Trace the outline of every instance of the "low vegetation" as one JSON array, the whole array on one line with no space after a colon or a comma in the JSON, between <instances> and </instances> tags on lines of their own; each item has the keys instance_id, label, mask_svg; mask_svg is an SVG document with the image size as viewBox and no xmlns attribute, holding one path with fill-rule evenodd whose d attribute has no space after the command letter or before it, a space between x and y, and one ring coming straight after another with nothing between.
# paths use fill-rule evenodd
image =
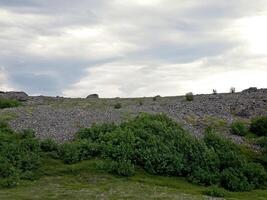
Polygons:
<instances>
[{"instance_id":1,"label":"low vegetation","mask_svg":"<svg viewBox=\"0 0 267 200\"><path fill-rule=\"evenodd\" d=\"M40 153L39 142L34 137L31 131L25 131L19 134L15 134L5 123L0 123L0 187L13 187L18 184L20 179L35 179L35 173L38 169L40 165Z\"/></svg>"},{"instance_id":2,"label":"low vegetation","mask_svg":"<svg viewBox=\"0 0 267 200\"><path fill-rule=\"evenodd\" d=\"M240 121L236 121L232 123L230 127L231 131L232 134L236 135L243 136L247 135L249 131L247 126L244 122Z\"/></svg>"},{"instance_id":3,"label":"low vegetation","mask_svg":"<svg viewBox=\"0 0 267 200\"><path fill-rule=\"evenodd\" d=\"M4 99L0 98L0 109L15 107L17 107L21 105L21 103L19 101L11 99Z\"/></svg>"},{"instance_id":4,"label":"low vegetation","mask_svg":"<svg viewBox=\"0 0 267 200\"><path fill-rule=\"evenodd\" d=\"M191 92L188 93L187 92L185 96L187 101L193 101L194 97L193 93Z\"/></svg>"},{"instance_id":5,"label":"low vegetation","mask_svg":"<svg viewBox=\"0 0 267 200\"><path fill-rule=\"evenodd\" d=\"M267 136L267 116L261 116L263 117L258 117L252 120L250 129L251 131L252 132L259 136Z\"/></svg>"},{"instance_id":6,"label":"low vegetation","mask_svg":"<svg viewBox=\"0 0 267 200\"><path fill-rule=\"evenodd\" d=\"M213 186L209 187L206 191L202 192L206 195L213 197L225 197L226 195L226 191L224 189L220 188L217 186Z\"/></svg>"},{"instance_id":7,"label":"low vegetation","mask_svg":"<svg viewBox=\"0 0 267 200\"><path fill-rule=\"evenodd\" d=\"M122 107L121 103L116 103L114 106L115 109L120 109Z\"/></svg>"},{"instance_id":8,"label":"low vegetation","mask_svg":"<svg viewBox=\"0 0 267 200\"><path fill-rule=\"evenodd\" d=\"M217 197L224 197L231 193L224 190L233 191L249 191L265 187L266 183L266 173L264 168L261 164L253 162L244 154L239 146L222 137L209 128L203 139L197 139L186 132L181 126L171 119L164 115L160 114L155 115L141 114L135 118L120 124L108 124L94 125L89 128L81 129L77 134L75 141L59 144L49 139L40 141L35 139L31 131L27 131L17 134L13 131L5 124L1 122L0 129L0 187L14 187L22 181L35 179L48 173L47 170L42 170L41 162L47 159L60 160L68 166L80 165L79 163L96 160L95 169L102 172L106 172L118 175L122 177L136 177L141 171L153 175L171 177L180 177L192 183L203 186L211 186L201 192L207 195ZM265 149L263 154L266 155L266 140L264 137L259 144ZM236 124L232 126L237 128L237 130L243 132L243 125ZM61 175L65 175L62 171Z\"/></svg>"},{"instance_id":9,"label":"low vegetation","mask_svg":"<svg viewBox=\"0 0 267 200\"><path fill-rule=\"evenodd\" d=\"M231 191L248 191L259 187L265 184L266 178L265 170L260 164L249 162L244 154L242 154L238 146L231 142L210 131L205 135L204 140L198 140L191 136L179 125L164 115L154 115L142 114L134 119L119 125L109 124L99 125L95 125L91 128L81 130L78 134L77 139L74 143L64 144L61 150L60 158L66 163L75 163L81 160L88 159L92 157L101 157L106 163L101 163L101 169L123 176L130 176L134 174L136 167L140 167L149 173L157 175L186 177L190 181L202 185L212 185L217 184Z\"/></svg>"}]
</instances>

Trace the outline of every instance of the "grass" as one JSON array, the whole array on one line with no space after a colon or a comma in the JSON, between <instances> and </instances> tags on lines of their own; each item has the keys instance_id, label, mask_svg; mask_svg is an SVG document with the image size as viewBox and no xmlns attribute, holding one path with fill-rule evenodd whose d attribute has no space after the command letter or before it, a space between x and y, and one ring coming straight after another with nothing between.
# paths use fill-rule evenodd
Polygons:
<instances>
[{"instance_id":1,"label":"grass","mask_svg":"<svg viewBox=\"0 0 267 200\"><path fill-rule=\"evenodd\" d=\"M19 200L38 199L42 200L53 199L62 199L66 200L73 199L134 199L173 199L194 200L209 199L201 194L208 189L207 188L189 183L183 178L168 177L156 176L148 174L139 169L135 176L126 178L108 174L96 168L97 160L84 161L77 164L69 165L64 165L61 161L53 159L47 156L43 156L43 165L40 171L40 179L33 182L29 181L23 181L16 188L8 189L0 189L0 199L11 200ZM267 190L257 190L249 192L234 193L228 192L225 199L238 200L238 199L247 200L259 200L267 199Z\"/></svg>"}]
</instances>

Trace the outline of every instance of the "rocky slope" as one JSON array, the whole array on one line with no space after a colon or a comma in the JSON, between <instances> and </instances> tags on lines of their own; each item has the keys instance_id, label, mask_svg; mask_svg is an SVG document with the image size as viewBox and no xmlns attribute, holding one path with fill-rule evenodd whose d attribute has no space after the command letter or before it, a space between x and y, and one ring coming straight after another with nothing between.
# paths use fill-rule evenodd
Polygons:
<instances>
[{"instance_id":1,"label":"rocky slope","mask_svg":"<svg viewBox=\"0 0 267 200\"><path fill-rule=\"evenodd\" d=\"M199 95L195 95L193 101L186 101L185 96L169 97L145 98L125 98L105 99L99 98L95 95L89 96L85 99L79 98L46 97L42 96L34 97L28 96L24 93L0 93L0 98L14 98L23 102L21 107L14 108L0 109L0 119L8 120L11 126L16 130L27 129L33 129L38 137L43 138L52 138L60 142L71 140L79 129L83 127L88 127L94 123L113 122L118 122L129 119L141 112L158 113L164 113L171 117L180 123L194 135L201 137L204 131L207 126L214 126L223 134L233 139L235 142L242 143L243 139L239 137L231 135L227 127L233 120L240 119L246 121L258 115L267 115L267 89L260 89L252 88L239 93L217 94ZM120 103L122 107L118 109L113 108L116 103Z\"/></svg>"}]
</instances>

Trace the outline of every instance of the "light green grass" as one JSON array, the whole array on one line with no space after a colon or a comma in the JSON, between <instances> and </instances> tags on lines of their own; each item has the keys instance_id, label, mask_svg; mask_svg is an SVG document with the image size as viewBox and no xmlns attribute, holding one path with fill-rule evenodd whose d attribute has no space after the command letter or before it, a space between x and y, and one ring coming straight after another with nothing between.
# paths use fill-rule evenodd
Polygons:
<instances>
[{"instance_id":1,"label":"light green grass","mask_svg":"<svg viewBox=\"0 0 267 200\"><path fill-rule=\"evenodd\" d=\"M150 175L139 169L135 176L127 178L112 175L96 169L97 160L85 161L72 165L65 165L60 161L46 157L43 161L43 165L40 171L40 179L32 182L30 181L22 181L18 187L10 189L0 189L0 199L9 200L31 200L38 199L42 200L55 199L73 200L74 199L117 199L166 199L189 200L210 199L202 195L207 188L189 183L184 178L164 177ZM256 191L241 193L228 193L226 199L236 200L240 199L247 200L259 200L267 199L267 190L256 190Z\"/></svg>"}]
</instances>

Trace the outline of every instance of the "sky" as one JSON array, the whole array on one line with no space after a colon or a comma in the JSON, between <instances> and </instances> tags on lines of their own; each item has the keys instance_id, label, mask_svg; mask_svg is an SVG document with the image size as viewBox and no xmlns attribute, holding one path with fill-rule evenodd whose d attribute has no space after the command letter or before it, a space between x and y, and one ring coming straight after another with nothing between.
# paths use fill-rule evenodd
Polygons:
<instances>
[{"instance_id":1,"label":"sky","mask_svg":"<svg viewBox=\"0 0 267 200\"><path fill-rule=\"evenodd\" d=\"M164 96L174 96L192 92L196 94L211 93L213 88L220 92L229 92L231 87L235 87L238 92L249 87L267 88L267 0L237 0L233 1L217 0L83 0L76 1L69 0L0 0L0 91L17 90L26 92L30 95L44 95L74 97L85 97L92 93L97 93L102 97L138 97L159 95Z\"/></svg>"}]
</instances>

